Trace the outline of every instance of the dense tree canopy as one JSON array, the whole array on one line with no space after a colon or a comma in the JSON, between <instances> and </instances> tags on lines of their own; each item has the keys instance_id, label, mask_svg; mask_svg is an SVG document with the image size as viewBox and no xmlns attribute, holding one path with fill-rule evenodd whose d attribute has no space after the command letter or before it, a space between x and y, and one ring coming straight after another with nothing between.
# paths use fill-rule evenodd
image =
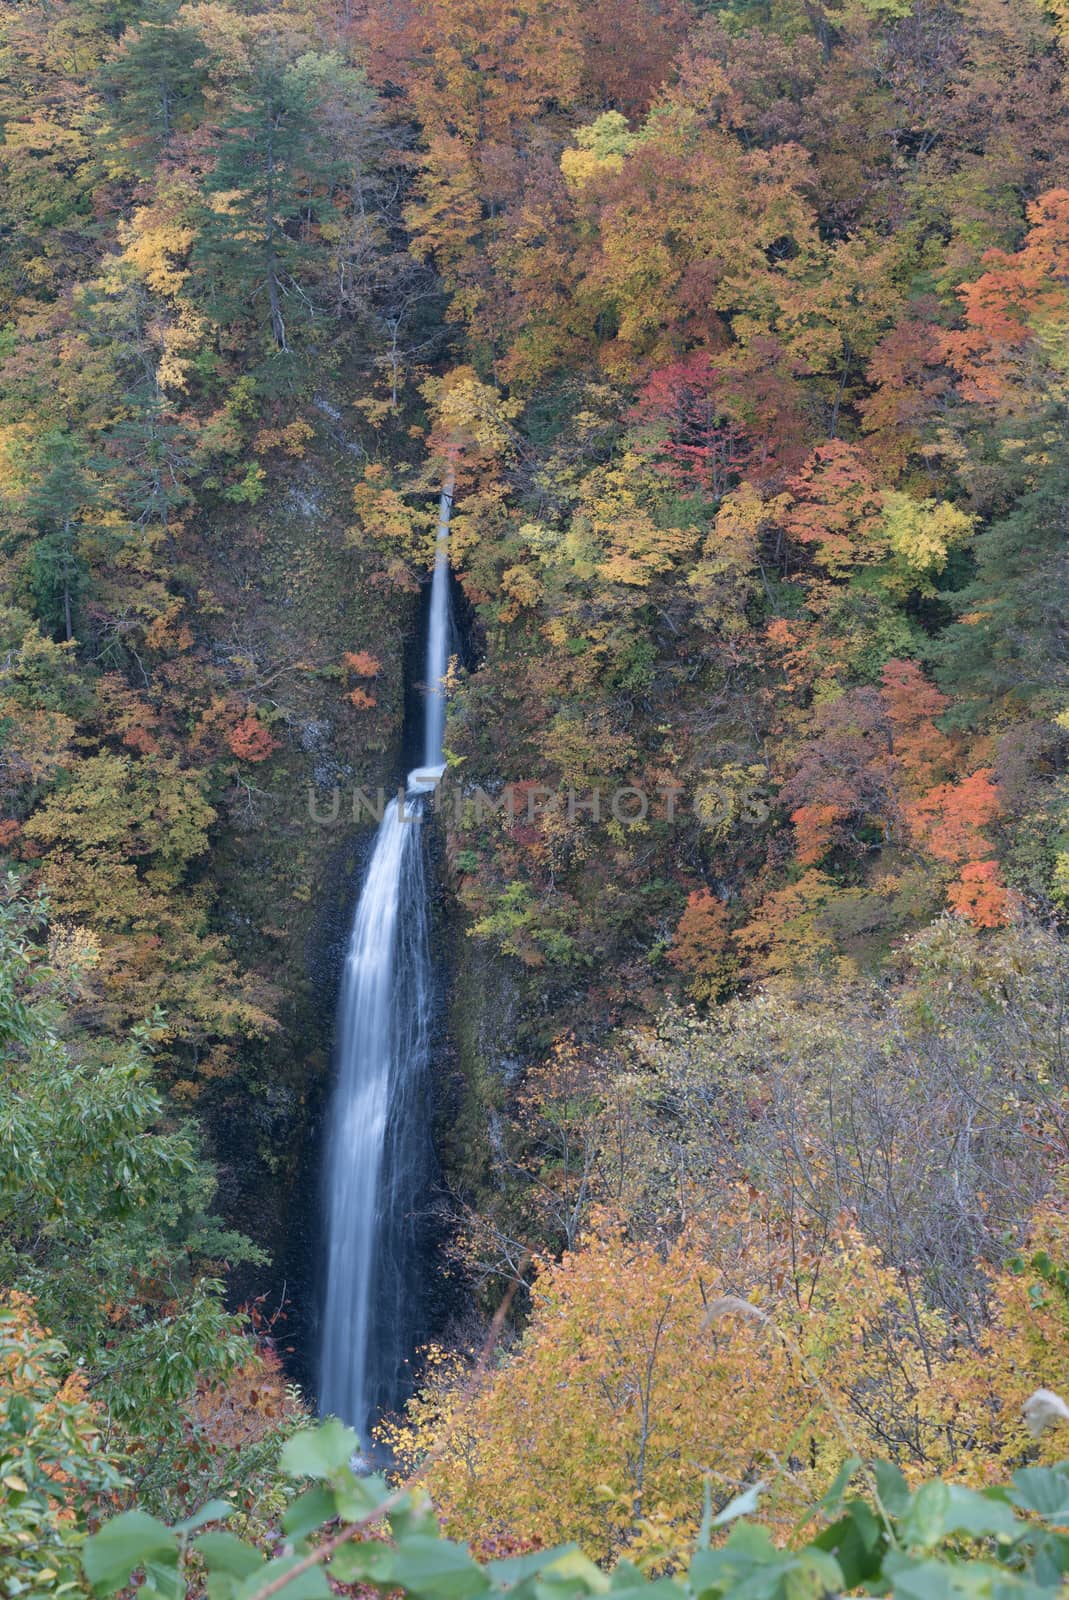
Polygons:
<instances>
[{"instance_id":1,"label":"dense tree canopy","mask_svg":"<svg viewBox=\"0 0 1069 1600\"><path fill-rule=\"evenodd\" d=\"M9 0L0 12L0 836L7 885L0 910L0 1369L17 1372L21 1402L0 1402L0 1477L20 1500L0 1517L0 1588L14 1596L83 1581L72 1549L125 1496L176 1519L249 1468L242 1537L275 1542L293 1484L274 1475L275 1446L301 1413L257 1295L297 1300L292 1366L308 1375L314 1248L293 1218L313 1204L338 926L363 845L356 792L397 785L443 474L456 477L450 552L457 583L445 774L433 813L442 1006L435 1093L441 1182L429 1200L447 1273L416 1399L382 1427L398 1466L421 1464L449 1530L494 1554L573 1538L595 1559L686 1569L711 1481L721 1504L761 1476L774 1539L821 1497L846 1454L891 1458L911 1484L938 1472L979 1486L1058 1458L1057 1431L1035 1443L1017 1415L1030 1389L1059 1389L1066 1356L1065 919L1069 908L1068 331L1069 323L1069 5L1053 0ZM471 1364L472 1332L510 1284L515 1318L490 1369ZM315 822L317 801L349 784L337 834ZM42 1471L20 1466L22 1420Z\"/></svg>"}]
</instances>

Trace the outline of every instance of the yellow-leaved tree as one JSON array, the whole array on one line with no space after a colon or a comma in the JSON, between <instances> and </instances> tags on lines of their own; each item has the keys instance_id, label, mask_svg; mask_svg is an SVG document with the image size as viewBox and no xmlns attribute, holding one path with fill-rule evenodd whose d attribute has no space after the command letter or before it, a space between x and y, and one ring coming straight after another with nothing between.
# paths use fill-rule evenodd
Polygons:
<instances>
[{"instance_id":1,"label":"yellow-leaved tree","mask_svg":"<svg viewBox=\"0 0 1069 1600\"><path fill-rule=\"evenodd\" d=\"M848 1227L833 1241L814 1239L803 1249L742 1192L734 1208L688 1228L672 1242L634 1242L607 1212L560 1262L542 1264L535 1280L531 1319L519 1344L473 1393L465 1394L457 1367L438 1359L430 1386L388 1438L404 1468L415 1465L433 1449L424 1481L450 1532L493 1551L506 1539L531 1547L575 1539L597 1560L622 1555L650 1566L682 1557L698 1532L706 1480L717 1507L759 1479L769 1485L764 1514L784 1536L824 1489L851 1448L878 1454L883 1395L892 1405L892 1378L914 1394L922 1381L920 1355L904 1329L904 1295L896 1280Z\"/></svg>"},{"instance_id":2,"label":"yellow-leaved tree","mask_svg":"<svg viewBox=\"0 0 1069 1600\"><path fill-rule=\"evenodd\" d=\"M1036 1462L1051 1464L1065 1459L1069 1445L1069 1418L1042 1432L1030 1427L1024 1407L1038 1389L1064 1396L1069 1376L1069 1199L1066 1178L1034 1214L1025 1244L992 1279L988 1321L975 1344L961 1343L935 1370L919 1401L931 1424L928 1460L942 1473L979 1485L1002 1482L1019 1466Z\"/></svg>"}]
</instances>

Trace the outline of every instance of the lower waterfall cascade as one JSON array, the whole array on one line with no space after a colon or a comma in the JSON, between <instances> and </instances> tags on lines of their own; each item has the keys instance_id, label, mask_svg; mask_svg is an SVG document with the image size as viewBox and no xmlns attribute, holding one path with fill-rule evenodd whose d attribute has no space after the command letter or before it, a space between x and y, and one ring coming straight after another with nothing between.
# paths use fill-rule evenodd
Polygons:
<instances>
[{"instance_id":1,"label":"lower waterfall cascade","mask_svg":"<svg viewBox=\"0 0 1069 1600\"><path fill-rule=\"evenodd\" d=\"M420 827L425 802L444 770L445 675L449 648L449 526L455 478L451 467L444 480L439 514L425 656L423 765L408 774L405 791L386 806L374 843L354 916L342 977L336 1025L336 1080L330 1107L325 1166L326 1255L319 1366L319 1411L352 1425L366 1454L375 1417L398 1402L417 1330L418 1208L424 1203L429 1141L429 1063L433 986L426 885Z\"/></svg>"}]
</instances>

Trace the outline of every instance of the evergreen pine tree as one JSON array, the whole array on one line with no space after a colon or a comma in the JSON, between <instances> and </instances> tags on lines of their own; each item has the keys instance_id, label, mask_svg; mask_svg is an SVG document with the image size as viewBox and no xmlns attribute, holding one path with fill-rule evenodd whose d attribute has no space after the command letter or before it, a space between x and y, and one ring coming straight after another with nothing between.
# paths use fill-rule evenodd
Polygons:
<instances>
[{"instance_id":1,"label":"evergreen pine tree","mask_svg":"<svg viewBox=\"0 0 1069 1600\"><path fill-rule=\"evenodd\" d=\"M52 631L61 631L68 641L73 639L77 608L88 584L88 570L79 545L86 517L97 500L97 492L81 446L65 430L54 430L44 436L36 451L35 480L25 498L24 513L37 531L29 566L30 586L38 614Z\"/></svg>"},{"instance_id":2,"label":"evergreen pine tree","mask_svg":"<svg viewBox=\"0 0 1069 1600\"><path fill-rule=\"evenodd\" d=\"M208 54L201 36L193 28L172 21L165 10L149 16L124 38L119 53L106 63L100 75L100 86L108 104L109 126L107 141L140 177L150 175L170 146L175 132L195 121L201 109Z\"/></svg>"},{"instance_id":3,"label":"evergreen pine tree","mask_svg":"<svg viewBox=\"0 0 1069 1600\"><path fill-rule=\"evenodd\" d=\"M210 203L201 221L193 259L211 315L223 324L251 314L268 332L277 351L290 349L288 323L299 318L310 319L318 310L313 299L318 229L334 215L332 191L342 174L342 162L325 139L316 115L317 94L299 67L268 56L252 73L235 109L221 128L216 166L206 186Z\"/></svg>"}]
</instances>

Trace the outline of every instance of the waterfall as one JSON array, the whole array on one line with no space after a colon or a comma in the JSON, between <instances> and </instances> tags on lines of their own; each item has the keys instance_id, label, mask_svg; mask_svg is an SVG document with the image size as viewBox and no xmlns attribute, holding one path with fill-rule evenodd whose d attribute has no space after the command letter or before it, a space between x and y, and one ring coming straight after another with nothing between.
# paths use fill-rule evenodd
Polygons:
<instances>
[{"instance_id":1,"label":"waterfall","mask_svg":"<svg viewBox=\"0 0 1069 1600\"><path fill-rule=\"evenodd\" d=\"M426 795L432 791L442 770L449 626L448 532L455 477L448 471L441 499L427 634L423 766L409 774L405 795L390 801L379 827L355 913L343 974L336 1030L336 1084L331 1104L325 1173L327 1241L320 1363L319 1410L352 1424L366 1452L375 1415L404 1397L406 1363L419 1330L416 1210L425 1201L429 1142L429 1045L432 980L420 821Z\"/></svg>"},{"instance_id":2,"label":"waterfall","mask_svg":"<svg viewBox=\"0 0 1069 1600\"><path fill-rule=\"evenodd\" d=\"M445 690L442 682L448 665L449 585L448 538L455 478L451 467L444 482L439 511L425 666L425 716L424 765L428 769L440 768L444 762L443 745L445 717Z\"/></svg>"}]
</instances>

